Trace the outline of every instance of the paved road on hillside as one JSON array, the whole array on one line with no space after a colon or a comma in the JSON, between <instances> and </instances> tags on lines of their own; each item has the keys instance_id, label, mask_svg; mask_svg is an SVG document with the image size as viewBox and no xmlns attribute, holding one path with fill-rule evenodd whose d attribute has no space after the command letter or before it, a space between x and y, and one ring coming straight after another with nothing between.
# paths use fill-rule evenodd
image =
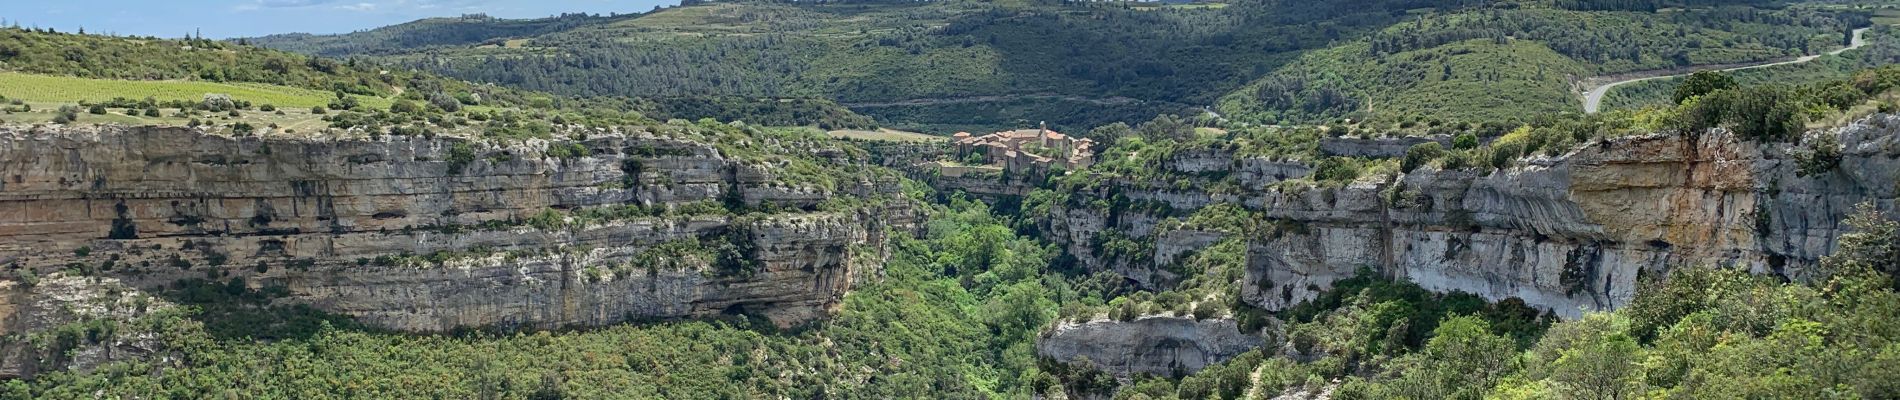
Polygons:
<instances>
[{"instance_id":1,"label":"paved road on hillside","mask_svg":"<svg viewBox=\"0 0 1900 400\"><path fill-rule=\"evenodd\" d=\"M1686 75L1682 73L1670 74L1658 71L1659 75L1647 76L1617 81L1598 86L1586 93L1584 101L1584 111L1589 114L1598 112L1602 101L1609 90L1622 85L1651 80L1671 78ZM1740 66L1717 70L1726 72L1761 68L1809 62L1818 59L1821 55L1808 55L1789 60ZM1870 28L1860 28L1852 31L1852 37L1848 46L1827 52L1826 55L1837 55L1847 51L1862 47L1866 44L1863 34Z\"/></svg>"}]
</instances>

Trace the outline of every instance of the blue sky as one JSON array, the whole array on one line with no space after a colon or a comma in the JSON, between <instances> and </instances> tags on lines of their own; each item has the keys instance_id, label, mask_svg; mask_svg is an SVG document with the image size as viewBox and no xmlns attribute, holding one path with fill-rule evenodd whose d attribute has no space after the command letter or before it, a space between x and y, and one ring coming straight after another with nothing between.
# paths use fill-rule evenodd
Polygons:
<instances>
[{"instance_id":1,"label":"blue sky","mask_svg":"<svg viewBox=\"0 0 1900 400\"><path fill-rule=\"evenodd\" d=\"M171 0L0 0L0 17L9 25L51 27L63 32L71 32L83 27L89 33L178 37L200 29L206 37L223 38L297 32L320 33L339 33L373 28L428 17L481 13L507 18L543 17L566 12L609 13L613 12L628 13L647 11L660 4L677 4L678 0Z\"/></svg>"}]
</instances>

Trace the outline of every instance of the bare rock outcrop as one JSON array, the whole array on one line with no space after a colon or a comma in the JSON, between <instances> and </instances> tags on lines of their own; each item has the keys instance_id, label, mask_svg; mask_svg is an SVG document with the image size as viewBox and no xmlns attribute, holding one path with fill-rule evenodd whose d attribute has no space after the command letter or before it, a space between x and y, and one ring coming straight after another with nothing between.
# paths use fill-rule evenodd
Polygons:
<instances>
[{"instance_id":1,"label":"bare rock outcrop","mask_svg":"<svg viewBox=\"0 0 1900 400\"><path fill-rule=\"evenodd\" d=\"M1876 115L1842 127L1809 134L1837 136L1845 148L1838 169L1804 176L1796 165L1797 144L1749 142L1721 130L1696 134L1659 134L1601 140L1556 157L1535 157L1503 171L1421 169L1394 177L1368 177L1340 187L1301 182L1265 185L1256 190L1207 192L1206 177L1225 178L1207 152L1182 152L1193 160L1168 164L1190 169L1169 173L1204 183L1187 188L1179 184L1114 180L1073 195L1070 202L1054 205L1043 226L1081 261L1097 269L1122 271L1148 287L1165 287L1165 280L1148 279L1164 259L1132 259L1124 254L1105 254L1095 244L1104 231L1149 238L1168 255L1189 252L1173 234L1150 236L1161 219L1184 216L1214 204L1238 204L1268 218L1275 228L1249 239L1249 268L1241 285L1243 298L1253 305L1274 311L1312 298L1336 281L1366 271L1407 279L1433 290L1470 292L1495 300L1514 297L1564 315L1625 305L1634 297L1637 276L1684 265L1722 265L1799 278L1811 273L1813 264L1834 248L1843 220L1858 203L1869 202L1888 212L1895 210L1896 179L1900 172L1900 116ZM1086 206L1095 199L1128 199L1107 209Z\"/></svg>"},{"instance_id":2,"label":"bare rock outcrop","mask_svg":"<svg viewBox=\"0 0 1900 400\"><path fill-rule=\"evenodd\" d=\"M169 127L40 127L0 126L0 264L12 272L0 284L17 284L23 271L44 275L76 264L135 289L152 290L186 278L241 279L249 288L286 288L281 302L307 304L392 329L425 332L487 326L552 327L600 325L635 319L692 317L743 311L787 326L822 316L858 281L878 276L886 233L912 231L919 213L901 197L894 175L867 174L792 178L771 160L739 159L710 144L644 132L595 131L576 141L531 140L502 144L443 137L386 136L370 139L228 137ZM872 165L833 147L795 150L825 158L833 165ZM836 197L868 199L842 208L819 204ZM0 316L25 312L17 300L0 306ZM20 335L37 327L8 323L3 332ZM724 211L734 207L775 210L737 215Z\"/></svg>"},{"instance_id":3,"label":"bare rock outcrop","mask_svg":"<svg viewBox=\"0 0 1900 400\"><path fill-rule=\"evenodd\" d=\"M1079 362L1084 360L1099 369L1125 378L1141 373L1169 376L1176 376L1197 371L1209 365L1217 364L1264 345L1262 337L1240 331L1236 322L1230 319L1211 319L1201 320L1170 316L1145 316L1129 321L1099 319L1081 322L1064 322L1044 333L1037 343L1038 355L1064 362Z\"/></svg>"},{"instance_id":4,"label":"bare rock outcrop","mask_svg":"<svg viewBox=\"0 0 1900 400\"><path fill-rule=\"evenodd\" d=\"M138 329L142 326L135 322L172 308L172 304L124 285L115 278L79 276L56 272L43 277L35 276L29 279L0 281L0 324L10 332L29 332L33 334L10 334L0 341L0 377L30 376L41 371L63 369L84 370L112 361L142 357L163 350L158 333Z\"/></svg>"}]
</instances>

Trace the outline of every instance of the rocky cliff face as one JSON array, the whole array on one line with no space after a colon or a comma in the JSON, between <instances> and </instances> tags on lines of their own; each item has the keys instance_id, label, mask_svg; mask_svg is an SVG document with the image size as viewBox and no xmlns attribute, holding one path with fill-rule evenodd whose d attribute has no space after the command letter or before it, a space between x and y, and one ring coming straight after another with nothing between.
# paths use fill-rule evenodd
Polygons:
<instances>
[{"instance_id":1,"label":"rocky cliff face","mask_svg":"<svg viewBox=\"0 0 1900 400\"><path fill-rule=\"evenodd\" d=\"M895 178L871 174L822 185L787 179L769 163L739 161L708 144L639 132L591 132L586 140L495 145L450 138L306 139L214 136L182 128L136 127L58 128L0 127L0 264L10 272L3 284L19 285L22 277L76 268L141 289L154 289L184 278L242 279L249 288L285 287L288 301L353 316L371 324L406 331L441 331L461 327L518 326L542 328L606 324L637 318L670 318L743 311L791 325L823 315L856 281L877 275L885 232L911 230L918 213L900 198ZM16 291L0 314L19 316L38 291ZM805 149L835 165L867 165L834 149ZM3 332L22 334L38 326L9 316ZM819 204L833 197L875 199L841 206ZM733 216L722 206L778 210ZM556 158L549 146L585 147Z\"/></svg>"},{"instance_id":2,"label":"rocky cliff face","mask_svg":"<svg viewBox=\"0 0 1900 400\"><path fill-rule=\"evenodd\" d=\"M1493 299L1516 297L1564 315L1620 306L1633 298L1638 275L1690 264L1716 264L1799 277L1833 248L1842 221L1857 203L1872 202L1884 210L1893 211L1900 160L1900 117L1881 115L1813 135L1836 135L1846 147L1838 170L1809 176L1799 174L1793 145L1748 143L1722 131L1693 135L1657 135L1613 139L1583 146L1563 156L1531 159L1505 171L1441 171L1426 167L1405 175L1366 178L1344 186L1250 180L1261 174L1238 174L1240 187L1259 190L1208 192L1195 187L1114 181L1081 195L1093 200L1124 197L1133 205L1099 209L1074 201L1058 206L1044 225L1082 261L1121 272L1151 287L1166 287L1161 264L1198 241L1198 235L1159 230L1155 221L1221 203L1238 204L1273 221L1275 229L1249 238L1249 267L1241 289L1247 302L1274 311L1313 297L1337 280L1366 270L1411 280L1433 290L1472 292ZM1154 256L1111 255L1091 241L1105 231L1152 239ZM1205 160L1220 154L1183 153L1198 159L1169 166L1182 176L1210 176L1205 165L1259 165L1263 160Z\"/></svg>"},{"instance_id":3,"label":"rocky cliff face","mask_svg":"<svg viewBox=\"0 0 1900 400\"><path fill-rule=\"evenodd\" d=\"M150 316L173 309L173 305L126 286L114 278L74 276L61 272L24 281L12 280L0 281L0 320L4 320L9 328L30 334L10 334L0 341L0 377L30 376L40 371L62 369L84 369L115 360L139 358L164 350L159 334L144 328L140 322Z\"/></svg>"},{"instance_id":4,"label":"rocky cliff face","mask_svg":"<svg viewBox=\"0 0 1900 400\"><path fill-rule=\"evenodd\" d=\"M1191 318L1163 316L1146 316L1129 321L1099 320L1062 323L1044 335L1037 343L1038 353L1042 356L1065 362L1078 362L1085 360L1099 369L1125 378L1140 373L1169 376L1200 370L1206 366L1223 362L1265 344L1261 337L1241 332L1233 320L1223 319L1196 320Z\"/></svg>"}]
</instances>

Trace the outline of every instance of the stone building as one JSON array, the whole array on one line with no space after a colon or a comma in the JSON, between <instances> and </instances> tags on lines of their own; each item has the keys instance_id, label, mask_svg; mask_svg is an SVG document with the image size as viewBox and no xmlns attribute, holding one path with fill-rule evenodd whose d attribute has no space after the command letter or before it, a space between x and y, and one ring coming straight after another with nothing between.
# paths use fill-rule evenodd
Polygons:
<instances>
[{"instance_id":1,"label":"stone building","mask_svg":"<svg viewBox=\"0 0 1900 400\"><path fill-rule=\"evenodd\" d=\"M975 137L967 132L959 132L953 135L958 159L967 159L973 154L980 155L984 163L1016 172L1041 171L1054 166L1060 166L1071 170L1085 168L1093 163L1097 144L1089 139L1071 137L1049 129L1044 124L1042 128L1005 131Z\"/></svg>"}]
</instances>

